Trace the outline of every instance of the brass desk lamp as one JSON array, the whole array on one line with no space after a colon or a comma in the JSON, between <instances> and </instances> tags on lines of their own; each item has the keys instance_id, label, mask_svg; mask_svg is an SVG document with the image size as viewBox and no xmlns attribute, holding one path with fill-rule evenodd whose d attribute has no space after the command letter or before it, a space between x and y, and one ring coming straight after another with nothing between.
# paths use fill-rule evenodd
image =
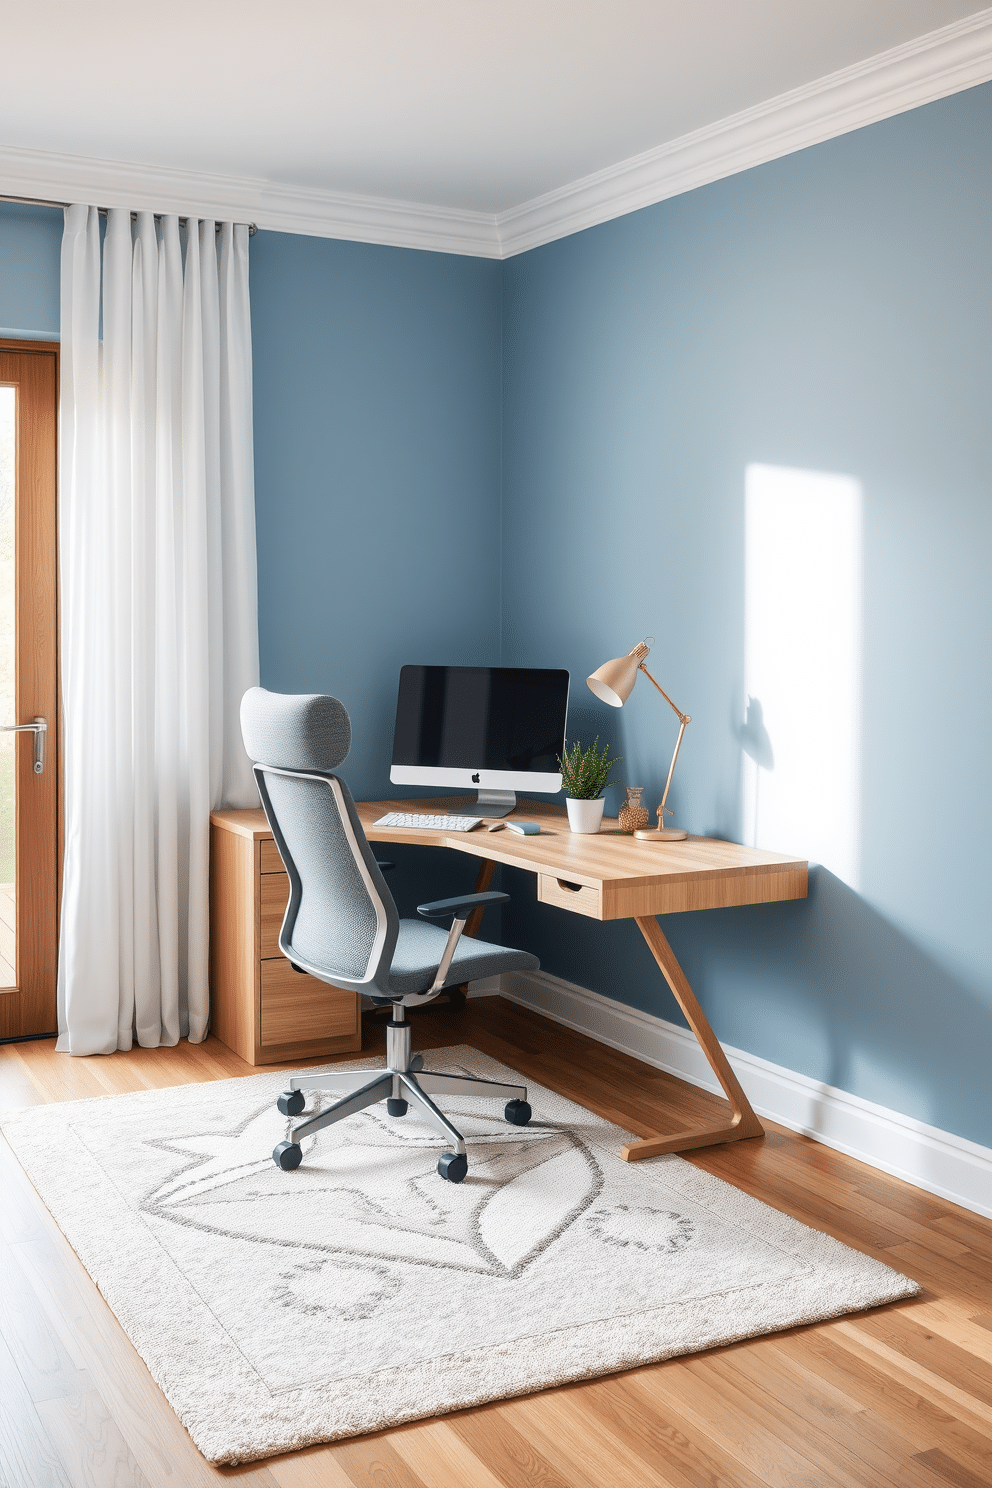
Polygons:
<instances>
[{"instance_id":1,"label":"brass desk lamp","mask_svg":"<svg viewBox=\"0 0 992 1488\"><path fill-rule=\"evenodd\" d=\"M587 678L587 684L594 694L610 706L621 707L627 700L635 684L638 671L643 671L680 720L680 727L661 803L657 810L658 827L638 829L633 836L646 841L659 842L686 840L688 834L684 829L664 828L664 814L674 815L666 802L685 728L692 718L679 710L646 668L644 661L654 643L654 637L647 637L626 656L608 661Z\"/></svg>"}]
</instances>

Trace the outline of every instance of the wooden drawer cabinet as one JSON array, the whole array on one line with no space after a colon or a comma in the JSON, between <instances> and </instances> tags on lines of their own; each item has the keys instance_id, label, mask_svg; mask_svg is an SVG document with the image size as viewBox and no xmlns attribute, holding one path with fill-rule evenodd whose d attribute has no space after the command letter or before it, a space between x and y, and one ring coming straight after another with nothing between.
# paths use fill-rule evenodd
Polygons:
<instances>
[{"instance_id":1,"label":"wooden drawer cabinet","mask_svg":"<svg viewBox=\"0 0 992 1488\"><path fill-rule=\"evenodd\" d=\"M250 1064L269 1064L355 1051L361 1048L360 996L297 973L278 949L278 937L289 893L289 882L262 811L215 811L211 817L210 920L211 1031Z\"/></svg>"}]
</instances>

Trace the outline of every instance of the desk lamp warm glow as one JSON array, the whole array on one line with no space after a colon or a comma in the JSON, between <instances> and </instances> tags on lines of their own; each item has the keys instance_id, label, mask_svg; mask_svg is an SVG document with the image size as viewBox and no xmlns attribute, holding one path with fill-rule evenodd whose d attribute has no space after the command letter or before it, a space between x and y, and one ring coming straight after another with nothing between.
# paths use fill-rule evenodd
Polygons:
<instances>
[{"instance_id":1,"label":"desk lamp warm glow","mask_svg":"<svg viewBox=\"0 0 992 1488\"><path fill-rule=\"evenodd\" d=\"M661 803L658 808L658 828L636 829L634 836L643 840L658 842L686 840L688 834L685 830L663 827L664 813L673 814L666 802L685 728L692 718L681 713L643 664L655 637L648 637L637 645L627 656L608 661L587 678L588 686L598 698L613 707L623 707L634 687L638 671L643 672L680 719L680 727Z\"/></svg>"}]
</instances>

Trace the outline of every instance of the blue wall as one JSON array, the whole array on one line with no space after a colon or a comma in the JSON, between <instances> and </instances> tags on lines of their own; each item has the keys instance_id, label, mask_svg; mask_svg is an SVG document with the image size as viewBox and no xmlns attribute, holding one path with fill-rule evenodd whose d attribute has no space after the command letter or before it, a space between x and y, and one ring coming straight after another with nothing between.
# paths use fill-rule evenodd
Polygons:
<instances>
[{"instance_id":1,"label":"blue wall","mask_svg":"<svg viewBox=\"0 0 992 1488\"><path fill-rule=\"evenodd\" d=\"M660 638L650 667L678 704L692 714L672 796L679 820L691 830L741 840L743 829L741 726L744 720L744 484L749 463L847 474L863 487L861 861L857 892L825 869L814 871L808 902L667 918L663 926L722 1040L983 1144L992 1144L987 1072L992 1045L989 938L992 817L989 766L992 506L992 89L983 86L533 251L504 264L504 663L568 666L573 676L573 733L611 738L627 760L624 776L658 802L677 722L645 684L620 714L597 703L580 679L649 632ZM539 952L545 969L653 1012L679 1017L633 925L588 925L535 903L531 884L518 882L506 933ZM830 697L823 700L823 731L836 729ZM802 627L811 617L793 613L782 623Z\"/></svg>"},{"instance_id":2,"label":"blue wall","mask_svg":"<svg viewBox=\"0 0 992 1488\"><path fill-rule=\"evenodd\" d=\"M30 339L58 339L60 324L60 261L63 215L62 209L27 206L0 202L0 336Z\"/></svg>"},{"instance_id":3,"label":"blue wall","mask_svg":"<svg viewBox=\"0 0 992 1488\"><path fill-rule=\"evenodd\" d=\"M501 265L491 261L263 232L251 241L251 272L261 683L277 691L329 691L347 701L355 742L342 771L356 797L388 795L396 690L401 664L414 660L491 665L499 659ZM390 883L403 913L422 898L472 889L476 868L459 857L391 848L400 870Z\"/></svg>"},{"instance_id":4,"label":"blue wall","mask_svg":"<svg viewBox=\"0 0 992 1488\"><path fill-rule=\"evenodd\" d=\"M262 232L251 243L251 276L261 668L263 684L277 690L329 690L346 699L357 727L351 789L380 795L388 783L396 684L401 664L420 655L452 664L493 664L499 648L500 394L500 265L492 261Z\"/></svg>"}]
</instances>

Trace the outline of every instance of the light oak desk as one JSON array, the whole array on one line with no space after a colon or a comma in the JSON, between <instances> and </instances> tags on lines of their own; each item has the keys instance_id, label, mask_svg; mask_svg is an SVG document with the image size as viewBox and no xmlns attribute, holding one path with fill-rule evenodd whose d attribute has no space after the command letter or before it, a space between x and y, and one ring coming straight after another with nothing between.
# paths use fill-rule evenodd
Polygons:
<instances>
[{"instance_id":1,"label":"light oak desk","mask_svg":"<svg viewBox=\"0 0 992 1488\"><path fill-rule=\"evenodd\" d=\"M732 1106L733 1118L728 1125L636 1141L621 1149L626 1161L762 1135L762 1129L655 916L660 914L766 903L807 897L807 862L714 839L696 838L656 845L619 833L615 820L605 819L601 834L571 834L563 807L526 800L510 815L541 823L541 835L524 837L507 829L489 834L484 825L467 834L373 826L375 820L391 810L423 812L467 811L465 797L356 803L368 840L448 847L481 859L475 891L488 889L497 862L535 873L538 900L596 920L634 919ZM477 910L465 933L477 933L481 916Z\"/></svg>"}]
</instances>

